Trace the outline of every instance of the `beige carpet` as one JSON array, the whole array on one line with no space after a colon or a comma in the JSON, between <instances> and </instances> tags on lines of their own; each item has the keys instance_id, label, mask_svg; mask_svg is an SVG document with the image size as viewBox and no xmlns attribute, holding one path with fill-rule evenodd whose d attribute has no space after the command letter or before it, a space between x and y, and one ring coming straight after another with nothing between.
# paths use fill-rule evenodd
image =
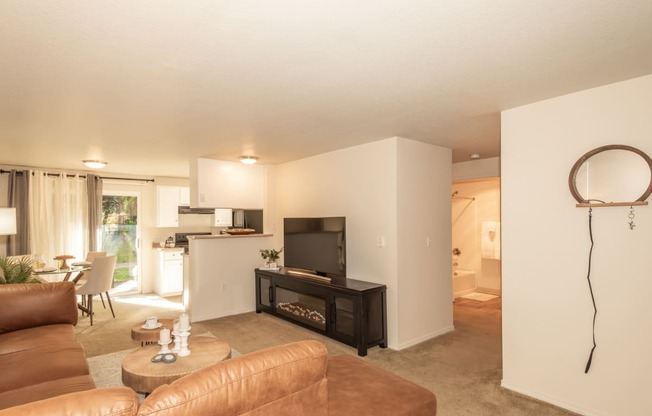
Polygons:
<instances>
[{"instance_id":1,"label":"beige carpet","mask_svg":"<svg viewBox=\"0 0 652 416\"><path fill-rule=\"evenodd\" d=\"M88 358L90 375L98 388L109 387L122 387L121 374L121 364L126 355L136 348L132 348ZM237 350L232 349L231 356L235 356L240 355ZM198 335L203 336L215 336L207 332Z\"/></svg>"},{"instance_id":2,"label":"beige carpet","mask_svg":"<svg viewBox=\"0 0 652 416\"><path fill-rule=\"evenodd\" d=\"M575 414L549 404L523 396L500 387L502 371L501 322L500 298L482 302L459 298L454 301L454 319L455 331L400 351L373 347L363 360L406 378L431 390L438 396L438 415L447 416L467 415L480 416L567 416ZM304 339L317 339L325 344L331 355L344 354L356 355L356 349L269 315L251 312L192 324L193 333L211 332L218 338L226 340L234 348L243 354L264 348ZM162 318L177 318L179 313L171 302L154 302L152 297L142 302L137 298L125 298L114 301L117 318L113 319L110 312L104 310L99 302L95 306L96 314L93 327L88 326L88 317L81 318L76 328L77 339L83 344L89 358L136 347L140 344L130 339L130 328L150 316Z\"/></svg>"}]
</instances>

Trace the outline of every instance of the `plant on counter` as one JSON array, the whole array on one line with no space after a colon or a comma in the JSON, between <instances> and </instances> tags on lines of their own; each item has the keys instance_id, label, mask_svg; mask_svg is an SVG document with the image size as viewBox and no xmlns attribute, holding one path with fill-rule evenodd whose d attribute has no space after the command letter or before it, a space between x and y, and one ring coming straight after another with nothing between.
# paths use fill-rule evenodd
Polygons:
<instances>
[{"instance_id":1,"label":"plant on counter","mask_svg":"<svg viewBox=\"0 0 652 416\"><path fill-rule=\"evenodd\" d=\"M19 259L8 257L0 257L0 284L32 283L39 283L39 281L32 276L33 270L32 265L33 261L27 255Z\"/></svg>"},{"instance_id":2,"label":"plant on counter","mask_svg":"<svg viewBox=\"0 0 652 416\"><path fill-rule=\"evenodd\" d=\"M283 248L279 249L281 250L269 249L261 249L259 250L262 258L264 259L267 264L274 263L279 259L280 255L280 254L283 250Z\"/></svg>"}]
</instances>

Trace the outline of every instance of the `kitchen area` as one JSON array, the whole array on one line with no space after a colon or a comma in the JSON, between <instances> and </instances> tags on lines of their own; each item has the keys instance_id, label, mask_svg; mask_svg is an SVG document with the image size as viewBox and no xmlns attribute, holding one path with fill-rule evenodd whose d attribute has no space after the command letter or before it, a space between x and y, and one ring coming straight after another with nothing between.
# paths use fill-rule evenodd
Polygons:
<instances>
[{"instance_id":1,"label":"kitchen area","mask_svg":"<svg viewBox=\"0 0 652 416\"><path fill-rule=\"evenodd\" d=\"M151 247L156 254L152 289L157 295L165 297L180 296L189 312L193 322L246 312L255 311L254 269L262 264L259 249L273 247L273 236L265 231L264 201L267 175L265 167L241 165L236 163L209 159L196 159L191 162L190 186L156 185L156 217L157 237L153 238ZM167 236L163 238L161 232L166 232Z\"/></svg>"}]
</instances>

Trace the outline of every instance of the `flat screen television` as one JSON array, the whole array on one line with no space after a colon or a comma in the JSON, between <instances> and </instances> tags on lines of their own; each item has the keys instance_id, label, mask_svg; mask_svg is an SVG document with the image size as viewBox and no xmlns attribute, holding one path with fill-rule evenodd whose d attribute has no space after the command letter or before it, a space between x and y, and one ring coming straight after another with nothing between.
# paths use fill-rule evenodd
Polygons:
<instances>
[{"instance_id":1,"label":"flat screen television","mask_svg":"<svg viewBox=\"0 0 652 416\"><path fill-rule=\"evenodd\" d=\"M313 273L319 276L346 277L346 246L345 217L322 217L318 218L284 218L284 266L291 269L297 269Z\"/></svg>"}]
</instances>

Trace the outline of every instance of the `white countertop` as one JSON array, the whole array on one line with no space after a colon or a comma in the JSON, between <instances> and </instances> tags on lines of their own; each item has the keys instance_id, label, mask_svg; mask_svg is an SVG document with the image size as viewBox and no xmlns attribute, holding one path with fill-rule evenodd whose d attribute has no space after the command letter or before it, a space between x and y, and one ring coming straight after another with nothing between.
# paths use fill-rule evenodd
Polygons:
<instances>
[{"instance_id":1,"label":"white countertop","mask_svg":"<svg viewBox=\"0 0 652 416\"><path fill-rule=\"evenodd\" d=\"M205 235L190 236L187 238L196 240L209 239L235 238L243 238L268 237L273 236L273 234L253 233L254 234L233 235L227 234Z\"/></svg>"}]
</instances>

